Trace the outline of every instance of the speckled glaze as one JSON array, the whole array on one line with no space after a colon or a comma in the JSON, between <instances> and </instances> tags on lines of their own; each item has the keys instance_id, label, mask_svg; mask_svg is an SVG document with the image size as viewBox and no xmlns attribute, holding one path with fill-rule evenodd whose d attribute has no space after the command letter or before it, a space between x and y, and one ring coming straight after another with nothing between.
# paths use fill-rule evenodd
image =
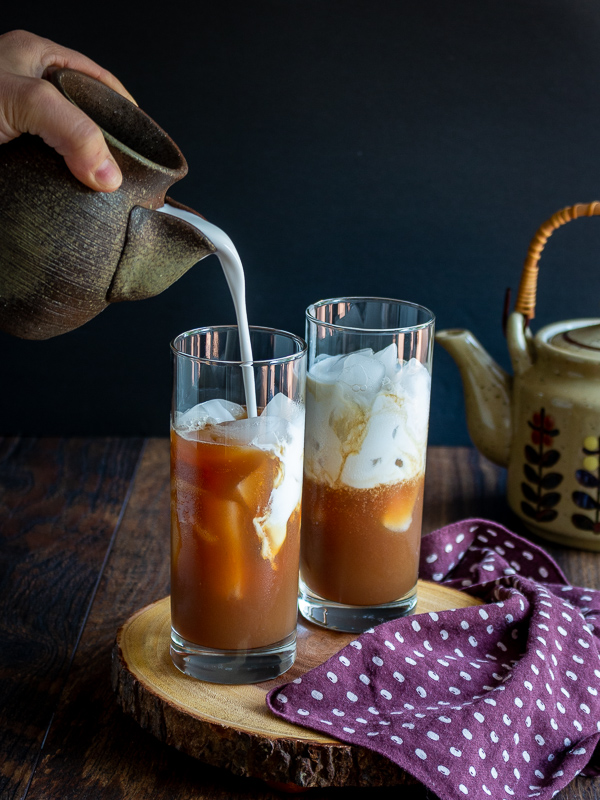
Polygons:
<instances>
[{"instance_id":1,"label":"speckled glaze","mask_svg":"<svg viewBox=\"0 0 600 800\"><path fill-rule=\"evenodd\" d=\"M435 338L436 342L447 350L459 367L464 389L469 434L473 442L483 455L495 463L504 467L508 465L511 441L511 414L510 410L512 379L490 356L478 340L470 331L461 329L450 329L437 332Z\"/></svg>"},{"instance_id":2,"label":"speckled glaze","mask_svg":"<svg viewBox=\"0 0 600 800\"><path fill-rule=\"evenodd\" d=\"M80 183L68 170L63 159L37 136L23 135L0 147L0 329L22 338L47 339L78 327L102 311L111 302L150 297L164 290L200 259L215 251L214 246L189 223L154 211L164 204L167 189L188 172L185 159L170 137L139 108L95 79L66 68L52 73L51 80L64 95L100 125L110 150L124 175L121 187L114 194L95 192Z\"/></svg>"},{"instance_id":3,"label":"speckled glaze","mask_svg":"<svg viewBox=\"0 0 600 800\"><path fill-rule=\"evenodd\" d=\"M463 378L469 431L475 445L489 459L508 468L507 492L509 505L536 534L556 542L585 549L600 550L600 350L595 339L600 325L599 318L555 323L532 335L521 314L514 312L508 320L507 339L514 375L510 376L497 365L468 331L452 330L439 332L436 339L456 360Z\"/></svg>"}]
</instances>

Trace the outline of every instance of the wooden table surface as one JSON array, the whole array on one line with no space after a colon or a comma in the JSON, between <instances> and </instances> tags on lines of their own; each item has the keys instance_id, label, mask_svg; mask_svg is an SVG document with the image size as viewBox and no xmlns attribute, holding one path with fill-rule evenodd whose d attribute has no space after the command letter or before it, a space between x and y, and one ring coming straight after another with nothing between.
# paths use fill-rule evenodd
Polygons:
<instances>
[{"instance_id":1,"label":"wooden table surface","mask_svg":"<svg viewBox=\"0 0 600 800\"><path fill-rule=\"evenodd\" d=\"M240 778L196 761L160 743L119 710L110 687L110 658L117 628L137 609L169 593L169 468L167 439L47 439L0 438L0 799L37 799L101 798L105 800L128 798L225 800L231 798L274 800L287 797L258 780ZM505 473L468 448L430 448L425 495L424 533L464 517L481 516L503 523L518 533L529 535L507 508L504 498ZM562 548L538 541L554 556L574 584L600 588L600 554ZM421 787L353 789L366 800L390 800L434 797ZM600 780L578 778L556 796L560 800L600 800ZM311 789L305 797L333 800L348 792L344 789Z\"/></svg>"}]
</instances>

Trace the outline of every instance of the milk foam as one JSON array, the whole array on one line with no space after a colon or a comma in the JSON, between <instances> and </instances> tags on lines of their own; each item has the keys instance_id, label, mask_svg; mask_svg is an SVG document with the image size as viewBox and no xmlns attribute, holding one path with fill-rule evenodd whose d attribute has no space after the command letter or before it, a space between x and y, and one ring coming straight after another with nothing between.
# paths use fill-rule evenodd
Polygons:
<instances>
[{"instance_id":1,"label":"milk foam","mask_svg":"<svg viewBox=\"0 0 600 800\"><path fill-rule=\"evenodd\" d=\"M238 404L223 400L212 400L201 403L176 416L174 427L177 433L183 437L193 440L200 438L198 432L211 426L220 426L220 440L230 445L253 446L277 456L280 464L279 474L272 491L265 514L253 520L254 527L261 542L262 557L273 560L285 540L288 521L300 504L303 478L302 470L304 439L304 406L295 403L282 393L277 393L258 417L245 419L245 409Z\"/></svg>"},{"instance_id":2,"label":"milk foam","mask_svg":"<svg viewBox=\"0 0 600 800\"><path fill-rule=\"evenodd\" d=\"M398 361L397 346L393 344L376 354L370 349L340 356L319 356L307 375L307 391L305 472L309 478L332 487L343 486L359 489L367 489L415 479L424 472L428 426L431 378L427 368L414 358L405 363Z\"/></svg>"}]
</instances>

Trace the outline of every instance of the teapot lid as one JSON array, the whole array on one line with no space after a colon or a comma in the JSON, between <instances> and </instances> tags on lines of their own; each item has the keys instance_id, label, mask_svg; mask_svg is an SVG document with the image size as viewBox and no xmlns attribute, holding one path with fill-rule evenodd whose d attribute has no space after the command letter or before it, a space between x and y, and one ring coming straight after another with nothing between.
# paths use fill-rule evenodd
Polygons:
<instances>
[{"instance_id":1,"label":"teapot lid","mask_svg":"<svg viewBox=\"0 0 600 800\"><path fill-rule=\"evenodd\" d=\"M548 341L552 346L570 354L576 354L582 358L594 361L600 360L600 321L596 320L580 321L576 323L571 323L571 326L563 329L552 337Z\"/></svg>"}]
</instances>

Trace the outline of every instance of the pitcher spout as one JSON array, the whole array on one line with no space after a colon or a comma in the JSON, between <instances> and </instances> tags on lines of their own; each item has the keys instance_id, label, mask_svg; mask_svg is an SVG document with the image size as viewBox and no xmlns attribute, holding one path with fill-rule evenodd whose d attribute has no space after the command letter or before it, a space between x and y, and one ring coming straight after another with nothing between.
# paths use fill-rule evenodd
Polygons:
<instances>
[{"instance_id":1,"label":"pitcher spout","mask_svg":"<svg viewBox=\"0 0 600 800\"><path fill-rule=\"evenodd\" d=\"M511 437L511 399L512 377L495 362L470 331L459 329L439 331L436 336L436 340L452 357L458 365L464 388L468 430L473 443L482 454L497 465L505 467L508 465Z\"/></svg>"},{"instance_id":2,"label":"pitcher spout","mask_svg":"<svg viewBox=\"0 0 600 800\"><path fill-rule=\"evenodd\" d=\"M124 248L107 295L108 303L143 299L155 296L169 287L197 262L217 251L214 244L199 230L176 216L137 206L131 211ZM168 197L169 204L175 209L184 209L191 217L200 215Z\"/></svg>"}]
</instances>

